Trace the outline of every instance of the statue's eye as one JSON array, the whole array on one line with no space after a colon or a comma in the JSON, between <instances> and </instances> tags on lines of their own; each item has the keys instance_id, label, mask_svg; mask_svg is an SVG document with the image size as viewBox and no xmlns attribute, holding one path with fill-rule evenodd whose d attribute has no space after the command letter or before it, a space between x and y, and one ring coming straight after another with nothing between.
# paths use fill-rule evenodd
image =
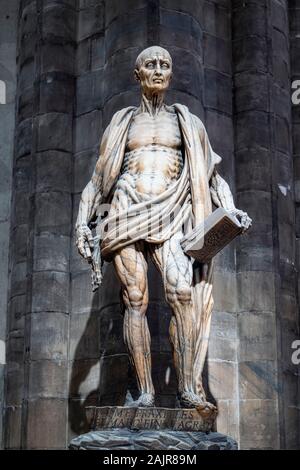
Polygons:
<instances>
[{"instance_id":1,"label":"statue's eye","mask_svg":"<svg viewBox=\"0 0 300 470\"><path fill-rule=\"evenodd\" d=\"M167 63L162 63L161 67L164 69L168 69L169 68L169 64Z\"/></svg>"},{"instance_id":2,"label":"statue's eye","mask_svg":"<svg viewBox=\"0 0 300 470\"><path fill-rule=\"evenodd\" d=\"M154 63L152 62L148 62L146 65L147 68L152 69L154 68Z\"/></svg>"}]
</instances>

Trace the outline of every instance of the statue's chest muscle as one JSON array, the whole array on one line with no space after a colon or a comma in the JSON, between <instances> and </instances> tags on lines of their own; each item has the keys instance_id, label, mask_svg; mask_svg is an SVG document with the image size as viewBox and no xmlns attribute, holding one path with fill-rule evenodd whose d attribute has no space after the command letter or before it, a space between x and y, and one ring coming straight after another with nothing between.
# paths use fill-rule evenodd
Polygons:
<instances>
[{"instance_id":1,"label":"statue's chest muscle","mask_svg":"<svg viewBox=\"0 0 300 470\"><path fill-rule=\"evenodd\" d=\"M181 146L181 138L180 131L176 114L168 113L162 113L155 117L150 116L148 113L141 113L133 118L128 134L127 149L129 151L135 150L141 147L149 145L155 145L167 147L174 149L179 149Z\"/></svg>"}]
</instances>

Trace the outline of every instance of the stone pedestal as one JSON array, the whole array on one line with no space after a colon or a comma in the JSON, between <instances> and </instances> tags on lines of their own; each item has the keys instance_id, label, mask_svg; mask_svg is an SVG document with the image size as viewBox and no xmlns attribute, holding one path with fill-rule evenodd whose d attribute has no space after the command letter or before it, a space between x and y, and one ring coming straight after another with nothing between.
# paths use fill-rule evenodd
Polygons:
<instances>
[{"instance_id":1,"label":"stone pedestal","mask_svg":"<svg viewBox=\"0 0 300 470\"><path fill-rule=\"evenodd\" d=\"M231 438L216 432L212 432L208 433L166 430L132 430L124 428L117 428L115 429L109 429L98 431L92 431L72 439L69 448L73 450L150 450L154 451L159 450L237 450L237 443Z\"/></svg>"},{"instance_id":2,"label":"stone pedestal","mask_svg":"<svg viewBox=\"0 0 300 470\"><path fill-rule=\"evenodd\" d=\"M210 408L205 406L192 409L174 408L176 409L152 407L146 408L142 407L118 406L114 406L96 407L92 406L86 408L86 414L90 429L99 431L101 430L117 428L125 428L129 430L172 430L176 431L209 432L212 430L217 414L217 409L213 406Z\"/></svg>"},{"instance_id":3,"label":"stone pedestal","mask_svg":"<svg viewBox=\"0 0 300 470\"><path fill-rule=\"evenodd\" d=\"M91 429L89 433L78 436L72 440L69 447L76 450L84 449L113 450L203 450L207 449L226 450L233 450L237 448L236 442L232 439L216 432L211 432L213 428L217 414L217 408L204 406L197 409L175 409L151 407L151 408L111 406L105 407L86 407L87 417Z\"/></svg>"}]
</instances>

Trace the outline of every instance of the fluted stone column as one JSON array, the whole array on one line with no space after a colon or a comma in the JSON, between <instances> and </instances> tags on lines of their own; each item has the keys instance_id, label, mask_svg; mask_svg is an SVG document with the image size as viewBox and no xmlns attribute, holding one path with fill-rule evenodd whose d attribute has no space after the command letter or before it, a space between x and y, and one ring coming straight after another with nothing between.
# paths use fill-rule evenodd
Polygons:
<instances>
[{"instance_id":1,"label":"fluted stone column","mask_svg":"<svg viewBox=\"0 0 300 470\"><path fill-rule=\"evenodd\" d=\"M203 9L203 25L204 77L203 92L205 112L204 121L213 149L223 158L218 170L228 183L234 195L235 193L234 146L232 98L232 77L231 10L231 1L205 1ZM239 435L238 422L238 374L237 351L238 342L237 333L236 298L235 254L235 243L231 243L215 260L214 283L213 293L215 302L212 317L212 324L209 345L207 368L208 389L218 404L219 412L217 422L218 431L229 435L238 440Z\"/></svg>"},{"instance_id":2,"label":"fluted stone column","mask_svg":"<svg viewBox=\"0 0 300 470\"><path fill-rule=\"evenodd\" d=\"M16 57L17 23L19 1L15 0L8 3L1 0L0 5L0 114L0 226L0 330L0 449L3 445L3 413L5 384L6 344L7 311L8 295L8 268L10 237L10 210L12 183L12 166L14 146L15 110L16 76Z\"/></svg>"},{"instance_id":3,"label":"fluted stone column","mask_svg":"<svg viewBox=\"0 0 300 470\"><path fill-rule=\"evenodd\" d=\"M293 166L291 144L291 117L289 51L288 5L285 0L244 1L236 0L233 4L233 49L234 71L236 180L238 205L248 211L254 222L253 227L246 237L239 239L237 253L238 319L239 353L240 443L242 448L295 448L297 444L297 416L296 407L297 379L291 360L291 344L297 333L298 314L297 309L296 288L293 177Z\"/></svg>"},{"instance_id":4,"label":"fluted stone column","mask_svg":"<svg viewBox=\"0 0 300 470\"><path fill-rule=\"evenodd\" d=\"M292 103L292 125L293 147L294 186L295 205L296 215L295 225L296 241L296 267L298 274L300 269L300 103ZM299 81L298 86L299 91L300 75L300 0L290 0L289 5L290 47L291 81L293 85L294 81ZM298 366L298 392L293 404L292 409L295 410L294 417L296 422L300 420L300 385L299 364ZM299 278L298 276L297 288L298 310L298 341L299 339L300 322L299 307ZM300 444L300 436L298 436L298 449ZM297 374L297 367L292 371ZM292 92L294 93L295 89L293 88Z\"/></svg>"},{"instance_id":5,"label":"fluted stone column","mask_svg":"<svg viewBox=\"0 0 300 470\"><path fill-rule=\"evenodd\" d=\"M76 21L75 1L36 0L21 2L20 14L18 66L19 70L18 93L17 133L14 169L14 190L12 223L13 249L11 256L11 283L8 345L7 408L7 425L6 448L65 448L67 440L66 430L68 393L67 385L68 375L69 285L69 260L72 204L71 197L71 174L74 68Z\"/></svg>"}]
</instances>

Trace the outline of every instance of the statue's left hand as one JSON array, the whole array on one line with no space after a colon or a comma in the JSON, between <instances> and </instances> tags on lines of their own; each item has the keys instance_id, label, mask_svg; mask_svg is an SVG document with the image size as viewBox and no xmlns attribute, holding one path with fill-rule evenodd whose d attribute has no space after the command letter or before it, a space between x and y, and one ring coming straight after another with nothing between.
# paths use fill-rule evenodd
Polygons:
<instances>
[{"instance_id":1,"label":"statue's left hand","mask_svg":"<svg viewBox=\"0 0 300 470\"><path fill-rule=\"evenodd\" d=\"M237 218L240 223L242 228L243 228L243 233L247 231L251 226L252 224L252 220L248 215L247 213L241 210L237 209L233 210L235 211L231 211L231 214Z\"/></svg>"},{"instance_id":2,"label":"statue's left hand","mask_svg":"<svg viewBox=\"0 0 300 470\"><path fill-rule=\"evenodd\" d=\"M92 252L94 248L94 244L92 232L91 231L87 224L82 224L76 227L76 243L79 253L82 257L86 259L90 262L92 259Z\"/></svg>"}]
</instances>

